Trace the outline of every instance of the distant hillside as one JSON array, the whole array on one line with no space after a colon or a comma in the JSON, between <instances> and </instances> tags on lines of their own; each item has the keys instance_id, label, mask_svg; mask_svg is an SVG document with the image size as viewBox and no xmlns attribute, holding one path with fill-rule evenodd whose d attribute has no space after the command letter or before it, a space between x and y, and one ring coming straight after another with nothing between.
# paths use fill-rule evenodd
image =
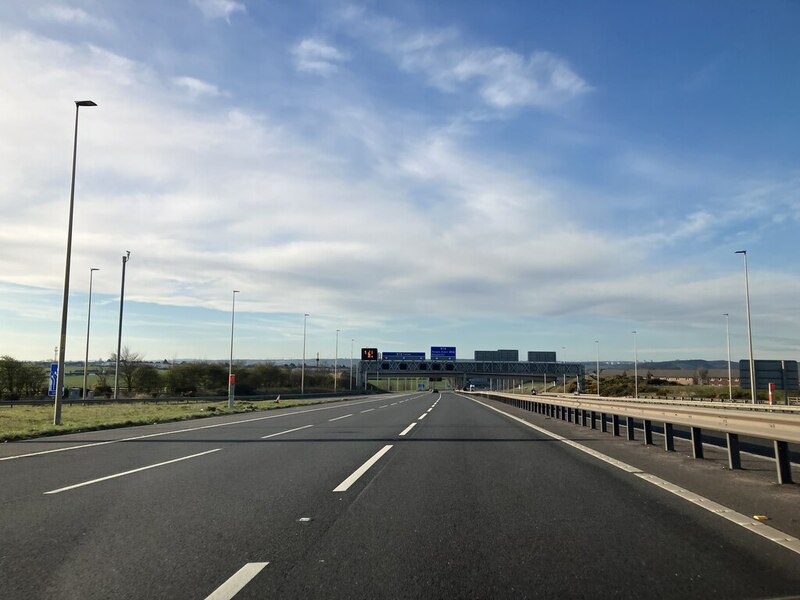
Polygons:
<instances>
[{"instance_id":1,"label":"distant hillside","mask_svg":"<svg viewBox=\"0 0 800 600\"><path fill-rule=\"evenodd\" d=\"M639 369L676 370L685 370L693 373L697 368L715 369L727 369L727 360L715 360L711 361L700 359L677 359L669 361L641 361L637 364ZM602 366L619 369L631 368L635 367L633 361L601 361ZM582 363L586 366L593 366L596 362L590 361ZM736 369L737 361L732 358L732 366Z\"/></svg>"}]
</instances>

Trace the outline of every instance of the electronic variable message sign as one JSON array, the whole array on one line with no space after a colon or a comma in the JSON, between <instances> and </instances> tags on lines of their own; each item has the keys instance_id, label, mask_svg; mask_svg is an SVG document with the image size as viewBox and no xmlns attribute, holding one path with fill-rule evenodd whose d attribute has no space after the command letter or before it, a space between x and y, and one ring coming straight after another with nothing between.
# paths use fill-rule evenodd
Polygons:
<instances>
[{"instance_id":1,"label":"electronic variable message sign","mask_svg":"<svg viewBox=\"0 0 800 600\"><path fill-rule=\"evenodd\" d=\"M367 361L368 360L378 360L378 348L361 348L361 360Z\"/></svg>"}]
</instances>

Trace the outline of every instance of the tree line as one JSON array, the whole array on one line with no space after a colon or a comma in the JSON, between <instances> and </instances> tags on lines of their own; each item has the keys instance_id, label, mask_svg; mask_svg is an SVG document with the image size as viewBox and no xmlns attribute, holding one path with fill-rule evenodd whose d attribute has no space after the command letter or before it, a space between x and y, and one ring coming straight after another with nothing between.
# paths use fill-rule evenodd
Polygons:
<instances>
[{"instance_id":1,"label":"tree line","mask_svg":"<svg viewBox=\"0 0 800 600\"><path fill-rule=\"evenodd\" d=\"M121 396L139 395L156 396L226 396L228 391L228 365L221 363L201 361L157 365L145 361L143 355L124 346L120 352L119 383ZM251 365L235 365L237 396L262 395L277 393L299 392L301 385L301 369L293 365L255 364ZM9 356L1 356L0 361L0 399L13 400L46 396L49 384L49 369L40 363L19 361ZM105 364L90 366L89 371L94 377L88 388L98 398L113 396L116 356L115 352ZM305 374L305 392L322 392L334 389L333 371L306 367ZM340 369L336 388L342 390L349 388L349 370Z\"/></svg>"}]
</instances>

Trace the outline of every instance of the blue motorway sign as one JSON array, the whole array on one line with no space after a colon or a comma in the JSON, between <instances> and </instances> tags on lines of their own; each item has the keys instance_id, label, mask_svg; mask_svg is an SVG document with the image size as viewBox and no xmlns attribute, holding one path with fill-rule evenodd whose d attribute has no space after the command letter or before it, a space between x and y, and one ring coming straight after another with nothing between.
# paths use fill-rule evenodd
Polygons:
<instances>
[{"instance_id":1,"label":"blue motorway sign","mask_svg":"<svg viewBox=\"0 0 800 600\"><path fill-rule=\"evenodd\" d=\"M424 352L383 352L381 357L385 360L403 360L407 359L414 360L425 360L426 356Z\"/></svg>"},{"instance_id":2,"label":"blue motorway sign","mask_svg":"<svg viewBox=\"0 0 800 600\"><path fill-rule=\"evenodd\" d=\"M434 360L438 359L445 360L456 360L456 347L432 346L431 349L431 359Z\"/></svg>"},{"instance_id":3,"label":"blue motorway sign","mask_svg":"<svg viewBox=\"0 0 800 600\"><path fill-rule=\"evenodd\" d=\"M50 380L48 392L48 396L55 396L56 394L58 363L51 363L50 370Z\"/></svg>"}]
</instances>

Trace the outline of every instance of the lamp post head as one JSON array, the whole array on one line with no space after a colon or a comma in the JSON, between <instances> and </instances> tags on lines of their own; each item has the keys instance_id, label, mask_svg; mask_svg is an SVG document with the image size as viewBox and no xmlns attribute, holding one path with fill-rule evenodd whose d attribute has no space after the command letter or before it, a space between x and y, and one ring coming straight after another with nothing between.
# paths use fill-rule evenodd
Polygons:
<instances>
[{"instance_id":1,"label":"lamp post head","mask_svg":"<svg viewBox=\"0 0 800 600\"><path fill-rule=\"evenodd\" d=\"M82 100L80 101L75 101L76 106L81 107L94 107L98 105L94 102L90 100Z\"/></svg>"},{"instance_id":2,"label":"lamp post head","mask_svg":"<svg viewBox=\"0 0 800 600\"><path fill-rule=\"evenodd\" d=\"M735 251L736 254L742 254L746 255L747 253L747 251L745 250L741 250L739 251Z\"/></svg>"},{"instance_id":3,"label":"lamp post head","mask_svg":"<svg viewBox=\"0 0 800 600\"><path fill-rule=\"evenodd\" d=\"M101 270L98 268L91 268L90 266L90 272Z\"/></svg>"},{"instance_id":4,"label":"lamp post head","mask_svg":"<svg viewBox=\"0 0 800 600\"><path fill-rule=\"evenodd\" d=\"M240 293L240 291L238 290L233 290L234 295L236 293Z\"/></svg>"}]
</instances>

